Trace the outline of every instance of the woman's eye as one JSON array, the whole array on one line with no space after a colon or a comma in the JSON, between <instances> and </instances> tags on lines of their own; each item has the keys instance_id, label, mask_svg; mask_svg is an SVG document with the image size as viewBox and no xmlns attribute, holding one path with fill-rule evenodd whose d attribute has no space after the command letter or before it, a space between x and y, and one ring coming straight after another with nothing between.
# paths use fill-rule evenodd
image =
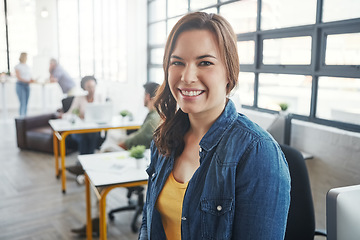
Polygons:
<instances>
[{"instance_id":1,"label":"woman's eye","mask_svg":"<svg viewBox=\"0 0 360 240\"><path fill-rule=\"evenodd\" d=\"M213 65L211 62L207 61L202 61L200 64L200 66L208 66Z\"/></svg>"},{"instance_id":2,"label":"woman's eye","mask_svg":"<svg viewBox=\"0 0 360 240\"><path fill-rule=\"evenodd\" d=\"M175 61L170 63L172 64L170 65L176 65L174 66L179 65L183 65L183 63L179 61Z\"/></svg>"}]
</instances>

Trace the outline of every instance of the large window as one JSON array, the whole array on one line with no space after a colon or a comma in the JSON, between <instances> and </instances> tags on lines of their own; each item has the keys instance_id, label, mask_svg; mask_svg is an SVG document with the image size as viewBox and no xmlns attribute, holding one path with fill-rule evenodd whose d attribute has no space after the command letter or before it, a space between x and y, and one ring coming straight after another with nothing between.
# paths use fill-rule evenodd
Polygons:
<instances>
[{"instance_id":1,"label":"large window","mask_svg":"<svg viewBox=\"0 0 360 240\"><path fill-rule=\"evenodd\" d=\"M0 6L0 72L7 72L9 67L10 73L14 71L14 67L19 61L20 52L28 52L28 60L27 62L30 66L33 65L33 56L37 55L37 38L35 10L35 0L22 1L16 0L13 1L7 1L7 14L8 36L8 42L10 43L7 49L6 39L5 8L4 1L1 1ZM9 51L9 66L7 62L7 50Z\"/></svg>"},{"instance_id":2,"label":"large window","mask_svg":"<svg viewBox=\"0 0 360 240\"><path fill-rule=\"evenodd\" d=\"M5 72L5 74L8 70L7 61L6 34L5 18L4 7L4 1L0 1L0 73Z\"/></svg>"},{"instance_id":3,"label":"large window","mask_svg":"<svg viewBox=\"0 0 360 240\"><path fill-rule=\"evenodd\" d=\"M103 1L99 0L95 0L91 1L87 0L58 0L59 52L59 61L72 76L79 77L86 75L94 75L103 80L108 81L117 81L122 82L126 81L127 58L126 43L126 34L127 18L127 10L126 1L110 0Z\"/></svg>"},{"instance_id":4,"label":"large window","mask_svg":"<svg viewBox=\"0 0 360 240\"><path fill-rule=\"evenodd\" d=\"M52 57L58 58L59 62L73 78L80 78L85 75L93 75L102 80L124 82L127 78L127 37L126 33L128 24L127 1L111 0L53 0L55 7L54 11L44 8L47 14L43 16L39 9L42 4L52 8L52 2L48 1L23 0L0 1L0 72L13 71L13 67L17 64L20 52L28 52L28 64L43 70L48 67L48 60ZM5 2L7 3L8 37L9 46L6 43ZM42 27L52 29L56 29L52 32L46 32L46 35L54 36L56 43L51 42L52 38L44 36ZM42 50L38 48L41 41L45 42ZM49 42L37 38L47 38ZM9 64L6 60L9 51ZM52 24L51 28L46 25Z\"/></svg>"},{"instance_id":5,"label":"large window","mask_svg":"<svg viewBox=\"0 0 360 240\"><path fill-rule=\"evenodd\" d=\"M148 48L148 71L149 81L163 82L162 60L166 38L172 27L185 12L197 11L214 12L224 16L232 25L237 36L240 65L239 85L234 96L239 96L243 107L270 112L279 111L279 103L287 103L291 114L295 118L306 120L360 132L360 37L360 0L306 0L302 1L292 0L249 0L229 1L221 0L203 1L199 0L179 1L161 0L148 0L148 29L149 33ZM157 6L157 11L152 10Z\"/></svg>"}]
</instances>

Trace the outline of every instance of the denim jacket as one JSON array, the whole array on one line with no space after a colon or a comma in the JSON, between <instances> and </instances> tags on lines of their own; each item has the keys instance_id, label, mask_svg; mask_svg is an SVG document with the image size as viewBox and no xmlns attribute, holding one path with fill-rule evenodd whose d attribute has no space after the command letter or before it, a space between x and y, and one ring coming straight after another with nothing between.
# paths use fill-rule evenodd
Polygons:
<instances>
[{"instance_id":1,"label":"denim jacket","mask_svg":"<svg viewBox=\"0 0 360 240\"><path fill-rule=\"evenodd\" d=\"M277 142L265 131L242 114L236 112L233 102L229 100L223 112L200 141L200 166L189 181L183 202L181 230L182 239L212 239L216 240L227 239L256 240L279 240L284 238L290 199L290 177L286 160ZM144 206L142 224L139 239L166 239L160 215L155 206L159 194L174 165L174 155L166 157L160 154L153 143L151 149L151 163L147 171L149 177L146 202Z\"/></svg>"}]
</instances>

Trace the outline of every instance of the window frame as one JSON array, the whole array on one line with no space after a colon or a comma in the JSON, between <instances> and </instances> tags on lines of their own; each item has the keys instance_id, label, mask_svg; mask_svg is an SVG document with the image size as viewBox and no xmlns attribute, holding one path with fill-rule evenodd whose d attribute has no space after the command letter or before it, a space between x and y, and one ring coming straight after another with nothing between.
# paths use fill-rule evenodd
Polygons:
<instances>
[{"instance_id":1,"label":"window frame","mask_svg":"<svg viewBox=\"0 0 360 240\"><path fill-rule=\"evenodd\" d=\"M334 34L360 33L360 18L349 19L322 23L323 0L316 0L316 19L314 24L275 29L261 30L261 16L262 0L257 0L256 32L250 32L237 34L237 41L255 41L254 64L240 64L240 72L250 72L254 73L254 98L253 105L242 105L243 108L250 109L257 111L271 113L277 113L277 111L262 108L258 107L259 91L259 74L264 73L301 75L307 75L312 77L310 108L310 115L290 114L291 118L333 127L355 132L360 132L360 125L332 120L316 117L317 99L319 89L318 86L319 77L331 77L360 78L360 65L325 65L326 42L327 36ZM274 39L290 37L301 37L303 36L311 36L311 59L309 65L294 65L262 64L263 54L263 39ZM225 2L218 0L217 4L210 5L201 9L190 9L191 4L191 0L188 0L188 12L199 11L216 7L218 13L221 6L241 0L233 0ZM151 50L160 47L164 48L166 44L156 45L150 45L148 41L148 73L151 68L161 68L162 64L151 64ZM169 18L166 12L166 18L157 21L165 21L166 25L168 20L177 16ZM150 12L148 12L148 26L156 22L150 22L149 19ZM148 0L148 4L154 1L156 0ZM166 10L167 12L167 2L170 0L166 0ZM149 73L148 75L148 81L150 81Z\"/></svg>"}]
</instances>

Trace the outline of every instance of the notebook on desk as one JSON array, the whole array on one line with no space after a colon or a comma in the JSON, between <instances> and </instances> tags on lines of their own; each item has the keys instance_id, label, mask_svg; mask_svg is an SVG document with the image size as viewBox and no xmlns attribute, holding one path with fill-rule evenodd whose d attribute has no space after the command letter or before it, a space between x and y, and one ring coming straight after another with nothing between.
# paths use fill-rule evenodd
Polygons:
<instances>
[{"instance_id":1,"label":"notebook on desk","mask_svg":"<svg viewBox=\"0 0 360 240\"><path fill-rule=\"evenodd\" d=\"M109 102L105 102L107 103L90 103L86 106L85 110L84 119L87 122L91 122L101 124L107 123L111 122L113 115L113 104Z\"/></svg>"}]
</instances>

